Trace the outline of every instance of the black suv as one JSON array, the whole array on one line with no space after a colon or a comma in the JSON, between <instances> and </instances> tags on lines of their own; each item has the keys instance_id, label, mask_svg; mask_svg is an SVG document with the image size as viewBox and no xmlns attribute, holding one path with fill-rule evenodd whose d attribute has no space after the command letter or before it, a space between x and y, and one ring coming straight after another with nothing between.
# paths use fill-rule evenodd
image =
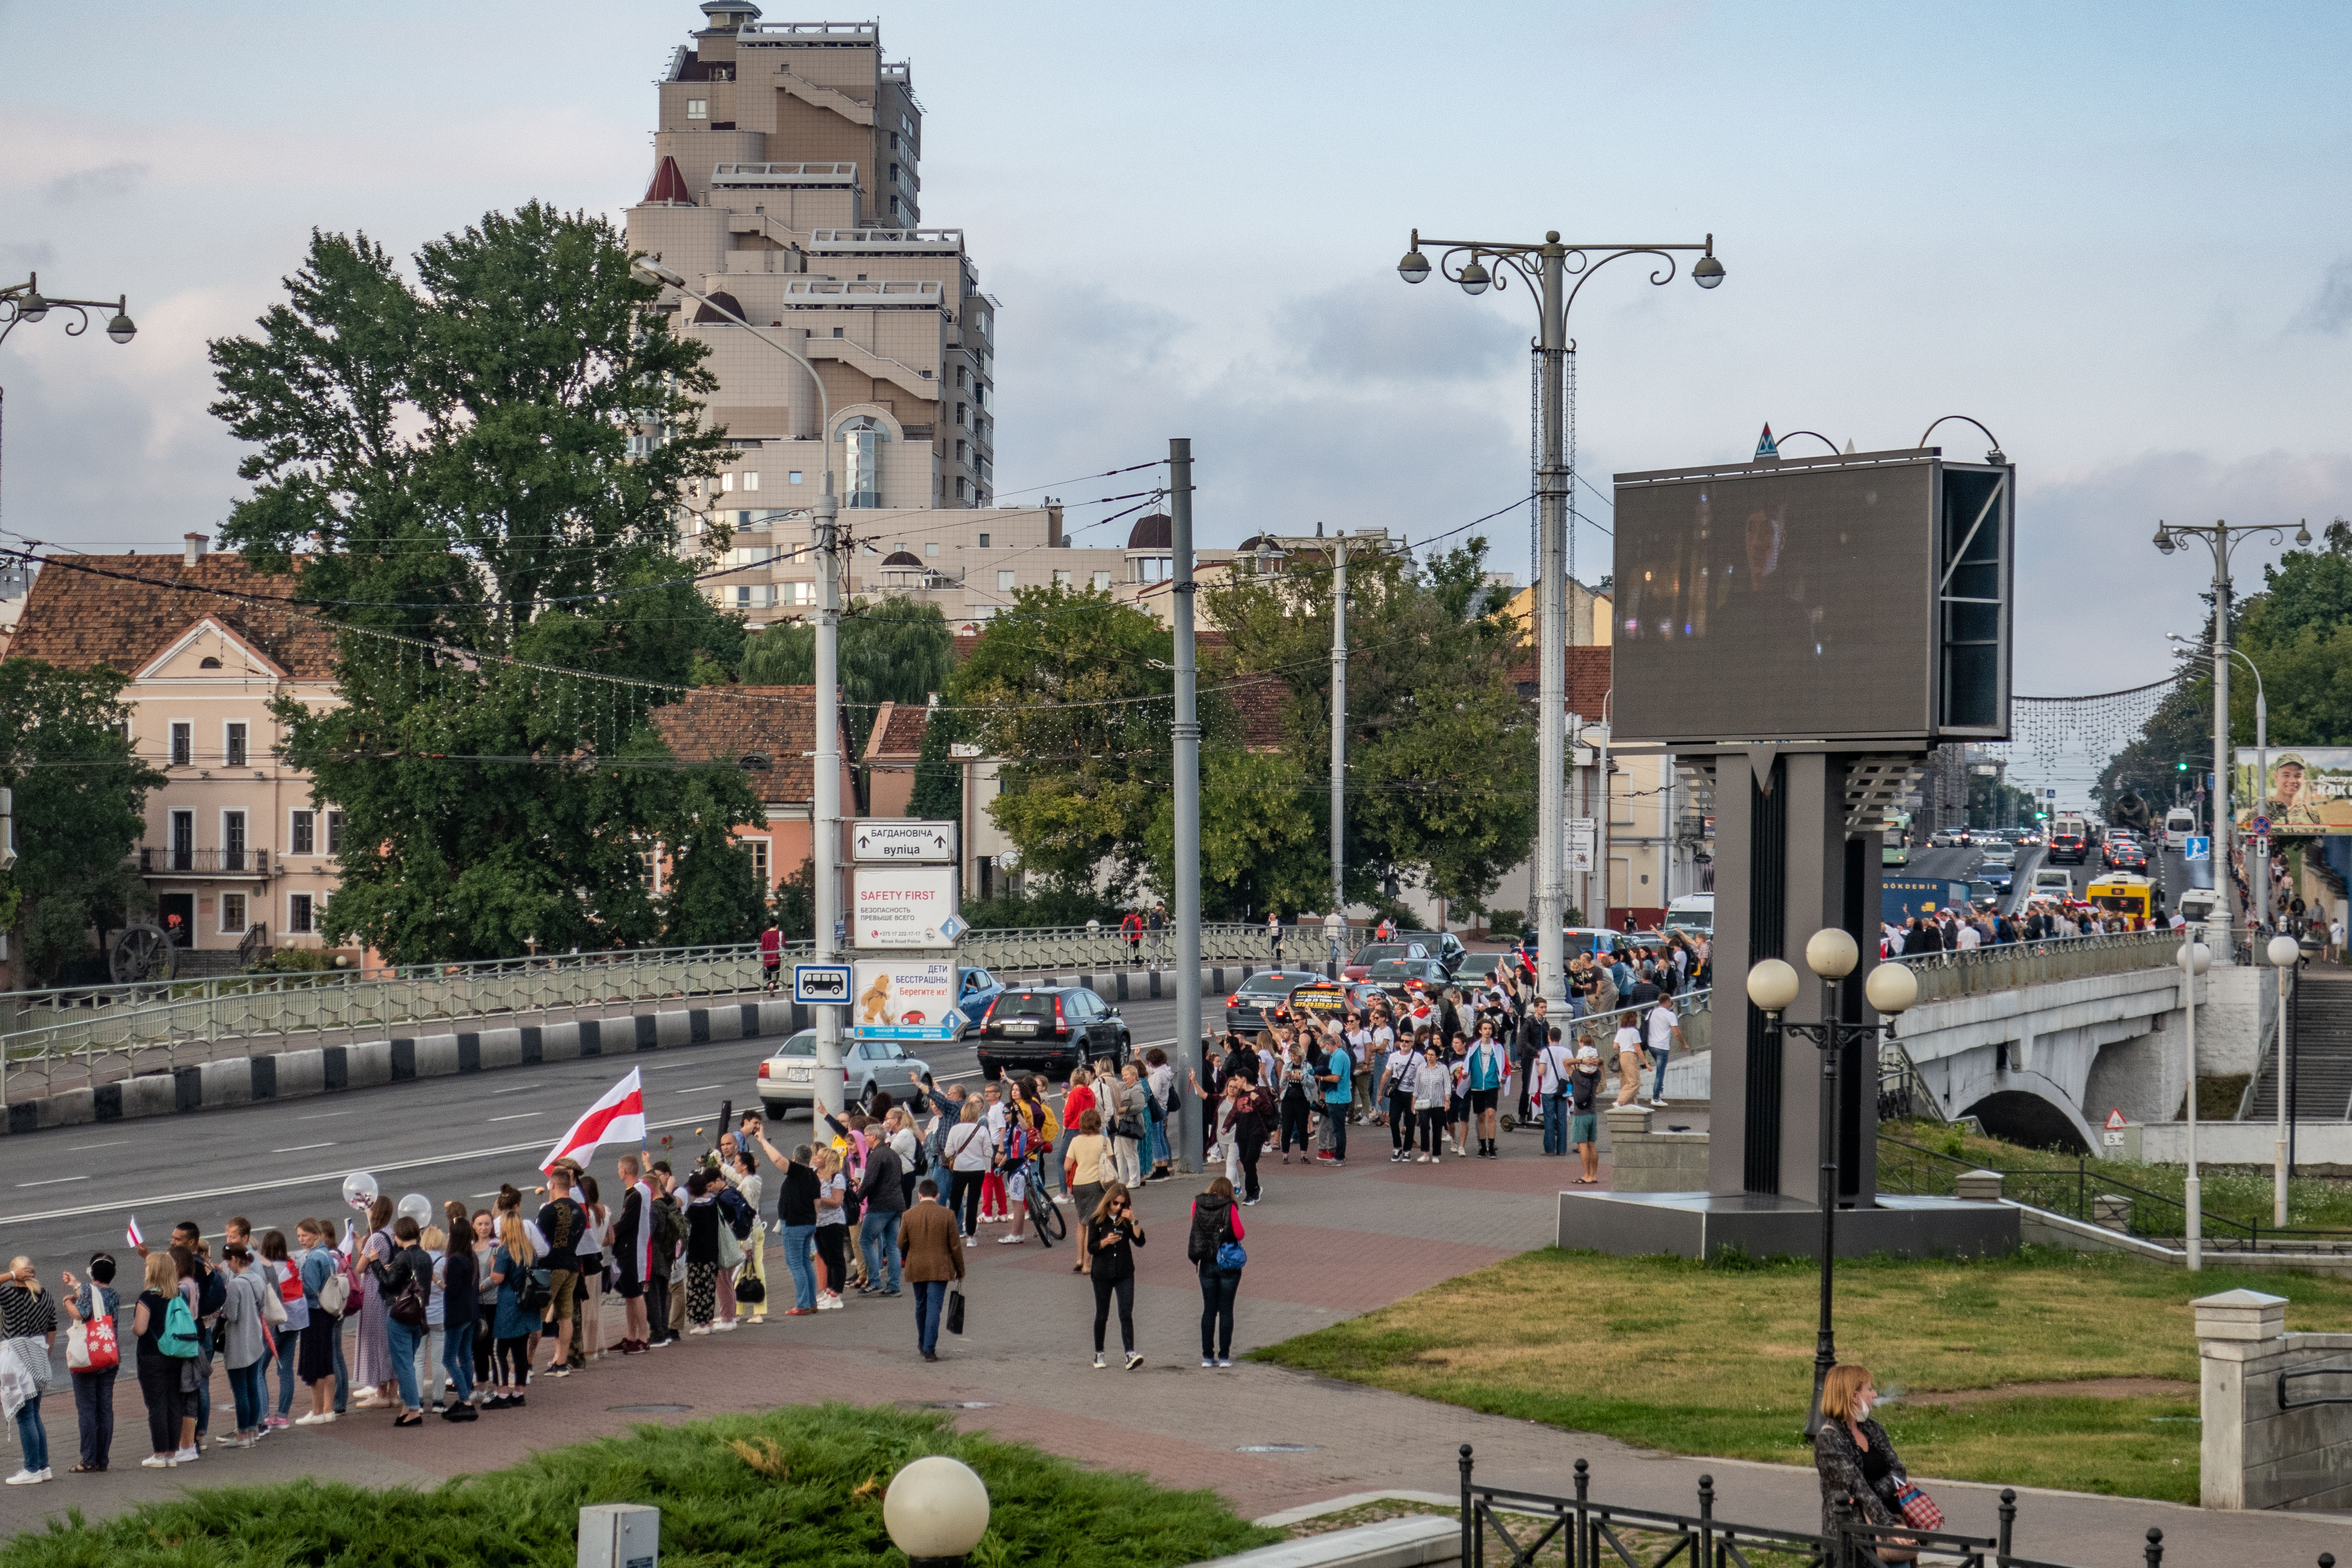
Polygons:
<instances>
[{"instance_id":1,"label":"black suv","mask_svg":"<svg viewBox=\"0 0 2352 1568\"><path fill-rule=\"evenodd\" d=\"M1009 987L994 1000L978 1026L965 1036L976 1045L979 1065L985 1079L999 1079L1008 1068L1019 1071L1041 1071L1052 1078L1066 1078L1080 1065L1103 1066L1114 1073L1128 1061L1133 1047L1129 1027L1117 1010L1086 987Z\"/></svg>"}]
</instances>

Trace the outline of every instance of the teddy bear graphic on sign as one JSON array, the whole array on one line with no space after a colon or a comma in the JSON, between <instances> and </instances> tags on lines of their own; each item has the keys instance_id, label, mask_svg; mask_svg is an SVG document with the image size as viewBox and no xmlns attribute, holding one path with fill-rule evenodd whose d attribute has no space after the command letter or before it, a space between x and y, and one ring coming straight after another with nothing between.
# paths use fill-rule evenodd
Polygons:
<instances>
[{"instance_id":1,"label":"teddy bear graphic on sign","mask_svg":"<svg viewBox=\"0 0 2352 1568\"><path fill-rule=\"evenodd\" d=\"M860 997L858 1005L862 1012L861 1023L865 1025L886 1025L896 1021L891 1016L890 976L886 972L877 975L873 983Z\"/></svg>"}]
</instances>

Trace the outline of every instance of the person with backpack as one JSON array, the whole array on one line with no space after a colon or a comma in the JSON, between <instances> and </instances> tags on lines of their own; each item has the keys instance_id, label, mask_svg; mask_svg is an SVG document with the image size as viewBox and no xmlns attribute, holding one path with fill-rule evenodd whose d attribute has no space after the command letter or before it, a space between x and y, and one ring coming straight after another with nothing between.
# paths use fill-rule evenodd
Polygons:
<instances>
[{"instance_id":1,"label":"person with backpack","mask_svg":"<svg viewBox=\"0 0 2352 1568\"><path fill-rule=\"evenodd\" d=\"M148 1418L152 1453L141 1465L149 1468L173 1468L194 1452L194 1410L184 1385L196 1352L195 1319L178 1289L179 1268L171 1252L144 1253L142 1275L144 1288L135 1305L132 1330L137 1351L135 1367Z\"/></svg>"},{"instance_id":2,"label":"person with backpack","mask_svg":"<svg viewBox=\"0 0 2352 1568\"><path fill-rule=\"evenodd\" d=\"M284 1233L274 1228L265 1232L259 1239L257 1266L266 1287L277 1295L283 1321L272 1321L278 1388L276 1411L265 1415L263 1425L265 1431L290 1426L289 1413L294 1394L300 1335L308 1321L309 1312L298 1272L290 1258ZM263 1391L265 1406L268 1403L268 1382L265 1376Z\"/></svg>"},{"instance_id":3,"label":"person with backpack","mask_svg":"<svg viewBox=\"0 0 2352 1568\"><path fill-rule=\"evenodd\" d=\"M415 1218L401 1215L391 1228L393 1249L389 1259L371 1259L365 1267L384 1305L389 1358L403 1411L393 1425L399 1427L421 1426L424 1414L416 1368L418 1353L425 1340L434 1267L421 1246L421 1232Z\"/></svg>"},{"instance_id":4,"label":"person with backpack","mask_svg":"<svg viewBox=\"0 0 2352 1568\"><path fill-rule=\"evenodd\" d=\"M331 1423L339 1414L330 1407L337 1384L337 1365L342 1311L348 1304L349 1279L340 1256L330 1244L333 1222L307 1218L297 1224L296 1239L301 1249L296 1266L309 1315L299 1342L297 1373L310 1391L311 1409L294 1422L299 1426Z\"/></svg>"},{"instance_id":5,"label":"person with backpack","mask_svg":"<svg viewBox=\"0 0 2352 1568\"><path fill-rule=\"evenodd\" d=\"M234 1402L236 1431L221 1440L223 1446L243 1448L254 1447L262 1436L264 1370L270 1357L264 1296L266 1276L255 1270L255 1258L249 1247L231 1242L224 1247L225 1285L219 1347Z\"/></svg>"},{"instance_id":6,"label":"person with backpack","mask_svg":"<svg viewBox=\"0 0 2352 1568\"><path fill-rule=\"evenodd\" d=\"M560 1161L547 1171L548 1200L538 1211L536 1223L548 1246L541 1265L550 1272L551 1298L548 1334L553 1346L546 1375L556 1379L569 1376L572 1369L567 1360L576 1338L574 1315L580 1290L581 1270L577 1254L586 1237L588 1215L572 1194L572 1173Z\"/></svg>"},{"instance_id":7,"label":"person with backpack","mask_svg":"<svg viewBox=\"0 0 2352 1568\"><path fill-rule=\"evenodd\" d=\"M104 1472L109 1467L114 1426L113 1395L121 1362L115 1321L120 1300L111 1286L117 1271L115 1258L102 1252L90 1257L89 1281L79 1281L69 1269L61 1276L67 1292L59 1303L69 1323L68 1363L76 1403L80 1454L73 1473Z\"/></svg>"},{"instance_id":8,"label":"person with backpack","mask_svg":"<svg viewBox=\"0 0 2352 1568\"><path fill-rule=\"evenodd\" d=\"M498 1244L489 1260L487 1282L495 1289L494 1391L480 1407L488 1411L524 1406L530 1373L530 1340L539 1325L543 1306L541 1288L533 1277L539 1256L519 1213L509 1212L498 1219Z\"/></svg>"},{"instance_id":9,"label":"person with backpack","mask_svg":"<svg viewBox=\"0 0 2352 1568\"><path fill-rule=\"evenodd\" d=\"M1236 1297L1246 1254L1242 1246L1245 1232L1235 1204L1234 1185L1228 1179L1219 1175L1192 1205L1187 1258L1196 1266L1202 1296L1202 1365L1230 1368Z\"/></svg>"}]
</instances>

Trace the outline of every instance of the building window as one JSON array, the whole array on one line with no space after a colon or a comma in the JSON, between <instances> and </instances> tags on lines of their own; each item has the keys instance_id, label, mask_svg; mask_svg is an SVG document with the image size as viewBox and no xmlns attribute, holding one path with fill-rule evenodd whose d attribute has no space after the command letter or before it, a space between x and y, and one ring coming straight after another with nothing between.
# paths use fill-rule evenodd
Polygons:
<instances>
[{"instance_id":1,"label":"building window","mask_svg":"<svg viewBox=\"0 0 2352 1568\"><path fill-rule=\"evenodd\" d=\"M966 404L958 403L956 409L955 420L959 426L964 426L968 425L968 412Z\"/></svg>"},{"instance_id":2,"label":"building window","mask_svg":"<svg viewBox=\"0 0 2352 1568\"><path fill-rule=\"evenodd\" d=\"M291 813L289 840L289 854L299 856L310 856L315 854L316 825L316 812L310 810L298 810Z\"/></svg>"},{"instance_id":3,"label":"building window","mask_svg":"<svg viewBox=\"0 0 2352 1568\"><path fill-rule=\"evenodd\" d=\"M179 871L192 870L194 863L194 812L190 810L174 810L170 813L169 824L171 868Z\"/></svg>"},{"instance_id":4,"label":"building window","mask_svg":"<svg viewBox=\"0 0 2352 1568\"><path fill-rule=\"evenodd\" d=\"M799 485L803 483L803 471L798 470L790 470L788 474L788 482L793 485Z\"/></svg>"},{"instance_id":5,"label":"building window","mask_svg":"<svg viewBox=\"0 0 2352 1568\"><path fill-rule=\"evenodd\" d=\"M244 870L247 845L247 814L242 811L225 811L222 816L222 836L223 867L225 870Z\"/></svg>"},{"instance_id":6,"label":"building window","mask_svg":"<svg viewBox=\"0 0 2352 1568\"><path fill-rule=\"evenodd\" d=\"M331 856L339 855L341 851L343 822L343 814L339 810L329 810L325 813L326 826L326 853Z\"/></svg>"},{"instance_id":7,"label":"building window","mask_svg":"<svg viewBox=\"0 0 2352 1568\"><path fill-rule=\"evenodd\" d=\"M955 481L955 494L958 499L967 499L967 480L961 477L958 477Z\"/></svg>"},{"instance_id":8,"label":"building window","mask_svg":"<svg viewBox=\"0 0 2352 1568\"><path fill-rule=\"evenodd\" d=\"M1092 587L1097 592L1108 592L1112 586L1112 574L1107 571L1098 571L1092 574Z\"/></svg>"},{"instance_id":9,"label":"building window","mask_svg":"<svg viewBox=\"0 0 2352 1568\"><path fill-rule=\"evenodd\" d=\"M247 929L247 896L239 893L223 893L220 901L220 930L223 933L242 935Z\"/></svg>"},{"instance_id":10,"label":"building window","mask_svg":"<svg viewBox=\"0 0 2352 1568\"><path fill-rule=\"evenodd\" d=\"M965 440L958 439L955 445L955 458L957 462L961 464L968 462L969 445Z\"/></svg>"},{"instance_id":11,"label":"building window","mask_svg":"<svg viewBox=\"0 0 2352 1568\"><path fill-rule=\"evenodd\" d=\"M761 475L757 472L745 472L742 476L742 489L746 491L758 491L761 488Z\"/></svg>"},{"instance_id":12,"label":"building window","mask_svg":"<svg viewBox=\"0 0 2352 1568\"><path fill-rule=\"evenodd\" d=\"M314 896L308 893L295 893L289 896L286 930L289 934L311 934L315 930Z\"/></svg>"},{"instance_id":13,"label":"building window","mask_svg":"<svg viewBox=\"0 0 2352 1568\"><path fill-rule=\"evenodd\" d=\"M887 431L870 416L860 416L844 426L843 438L847 448L845 468L849 480L849 492L845 504L854 508L870 508L883 505L879 484L882 445L889 438Z\"/></svg>"},{"instance_id":14,"label":"building window","mask_svg":"<svg viewBox=\"0 0 2352 1568\"><path fill-rule=\"evenodd\" d=\"M969 373L966 367L959 366L957 370L957 378L956 384L959 389L966 389L969 385Z\"/></svg>"},{"instance_id":15,"label":"building window","mask_svg":"<svg viewBox=\"0 0 2352 1568\"><path fill-rule=\"evenodd\" d=\"M780 584L782 602L790 605L811 605L816 602L816 584L812 581L795 581Z\"/></svg>"},{"instance_id":16,"label":"building window","mask_svg":"<svg viewBox=\"0 0 2352 1568\"><path fill-rule=\"evenodd\" d=\"M1000 569L996 574L996 584L999 591L1012 591L1016 587L1017 573L1013 569Z\"/></svg>"},{"instance_id":17,"label":"building window","mask_svg":"<svg viewBox=\"0 0 2352 1568\"><path fill-rule=\"evenodd\" d=\"M719 476L719 488L722 492L732 492L735 488L735 474L729 473Z\"/></svg>"},{"instance_id":18,"label":"building window","mask_svg":"<svg viewBox=\"0 0 2352 1568\"><path fill-rule=\"evenodd\" d=\"M1066 588L1072 585L1074 579L1073 572L1064 569L1055 569L1053 573L1053 583L1058 588Z\"/></svg>"},{"instance_id":19,"label":"building window","mask_svg":"<svg viewBox=\"0 0 2352 1568\"><path fill-rule=\"evenodd\" d=\"M227 767L246 767L247 761L247 724L232 721L225 726L224 763Z\"/></svg>"},{"instance_id":20,"label":"building window","mask_svg":"<svg viewBox=\"0 0 2352 1568\"><path fill-rule=\"evenodd\" d=\"M636 851L633 857L638 884L649 892L658 894L658 852L655 850Z\"/></svg>"},{"instance_id":21,"label":"building window","mask_svg":"<svg viewBox=\"0 0 2352 1568\"><path fill-rule=\"evenodd\" d=\"M700 99L689 99L687 103L687 117L690 120L708 120L708 100Z\"/></svg>"},{"instance_id":22,"label":"building window","mask_svg":"<svg viewBox=\"0 0 2352 1568\"><path fill-rule=\"evenodd\" d=\"M978 535L978 547L984 550L991 547L991 535L986 532L982 532Z\"/></svg>"},{"instance_id":23,"label":"building window","mask_svg":"<svg viewBox=\"0 0 2352 1568\"><path fill-rule=\"evenodd\" d=\"M170 728L170 749L171 765L186 766L192 764L193 739L193 726L191 722L174 721Z\"/></svg>"},{"instance_id":24,"label":"building window","mask_svg":"<svg viewBox=\"0 0 2352 1568\"><path fill-rule=\"evenodd\" d=\"M751 857L757 884L763 889L769 887L769 876L771 842L767 837L742 839L739 841Z\"/></svg>"}]
</instances>

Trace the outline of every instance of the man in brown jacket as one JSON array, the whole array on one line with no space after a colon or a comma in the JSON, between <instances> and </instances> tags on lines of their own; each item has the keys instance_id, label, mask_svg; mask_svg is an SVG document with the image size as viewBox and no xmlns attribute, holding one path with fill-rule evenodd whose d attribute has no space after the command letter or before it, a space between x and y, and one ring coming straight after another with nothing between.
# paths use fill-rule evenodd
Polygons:
<instances>
[{"instance_id":1,"label":"man in brown jacket","mask_svg":"<svg viewBox=\"0 0 2352 1568\"><path fill-rule=\"evenodd\" d=\"M914 1295L918 1317L919 1344L925 1362L939 1361L936 1348L949 1283L964 1279L964 1247L952 1215L938 1202L938 1182L927 1177L917 1184L918 1203L905 1215L898 1235L905 1280Z\"/></svg>"}]
</instances>

